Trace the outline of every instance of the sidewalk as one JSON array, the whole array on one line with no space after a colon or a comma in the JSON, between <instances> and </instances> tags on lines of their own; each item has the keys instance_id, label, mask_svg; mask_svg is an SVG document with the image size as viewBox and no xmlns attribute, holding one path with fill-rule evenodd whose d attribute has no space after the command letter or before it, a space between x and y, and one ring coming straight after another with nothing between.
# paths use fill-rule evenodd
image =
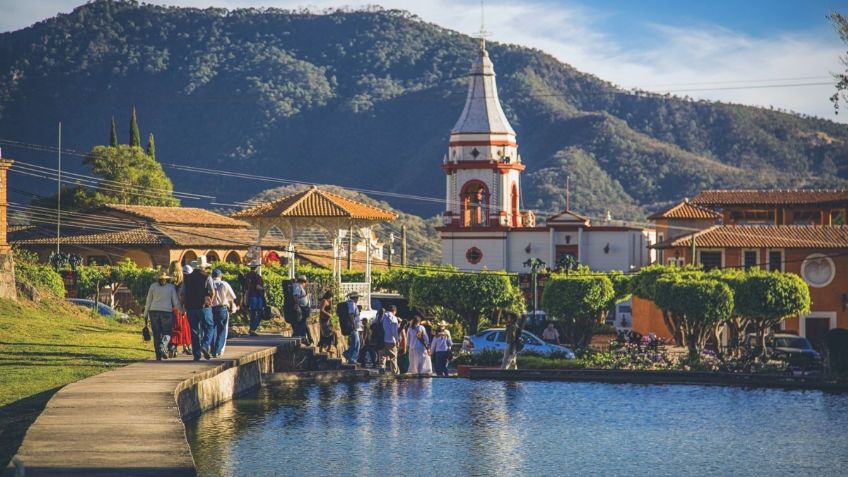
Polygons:
<instances>
[{"instance_id":1,"label":"sidewalk","mask_svg":"<svg viewBox=\"0 0 848 477\"><path fill-rule=\"evenodd\" d=\"M54 395L43 412L31 426L15 458L25 464L27 477L48 475L53 476L195 476L196 472L175 396L175 390L184 381L205 373L213 375L237 365L239 361L254 354L283 344L288 338L277 335L229 339L224 358L194 362L190 356L159 362L152 360L133 364L67 385ZM14 476L13 463L3 476Z\"/></svg>"}]
</instances>

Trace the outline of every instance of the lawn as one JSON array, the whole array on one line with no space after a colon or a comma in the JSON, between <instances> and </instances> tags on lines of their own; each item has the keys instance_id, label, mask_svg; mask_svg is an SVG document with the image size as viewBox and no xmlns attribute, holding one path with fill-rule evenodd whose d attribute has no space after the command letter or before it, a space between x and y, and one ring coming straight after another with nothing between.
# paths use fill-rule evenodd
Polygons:
<instances>
[{"instance_id":1,"label":"lawn","mask_svg":"<svg viewBox=\"0 0 848 477\"><path fill-rule=\"evenodd\" d=\"M152 347L142 341L139 324L122 324L94 315L79 307L61 302L46 302L38 304L24 300L16 301L0 299L0 469L4 468L20 443L26 430L39 414L51 396L64 385L104 371L152 356Z\"/></svg>"}]
</instances>

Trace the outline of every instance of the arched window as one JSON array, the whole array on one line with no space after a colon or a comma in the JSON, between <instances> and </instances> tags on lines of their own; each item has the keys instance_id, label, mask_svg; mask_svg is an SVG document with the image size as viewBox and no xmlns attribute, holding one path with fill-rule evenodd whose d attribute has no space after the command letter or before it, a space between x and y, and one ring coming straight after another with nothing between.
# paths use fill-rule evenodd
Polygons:
<instances>
[{"instance_id":1,"label":"arched window","mask_svg":"<svg viewBox=\"0 0 848 477\"><path fill-rule=\"evenodd\" d=\"M487 224L489 212L489 191L485 184L477 180L472 180L463 185L460 195L463 215L463 226L482 226Z\"/></svg>"},{"instance_id":2,"label":"arched window","mask_svg":"<svg viewBox=\"0 0 848 477\"><path fill-rule=\"evenodd\" d=\"M187 250L183 255L181 259L181 265L185 265L197 260L197 256L195 252L191 250Z\"/></svg>"},{"instance_id":3,"label":"arched window","mask_svg":"<svg viewBox=\"0 0 848 477\"><path fill-rule=\"evenodd\" d=\"M519 200L518 189L517 185L514 181L511 188L510 203L510 212L511 224L513 227L517 227L520 225L519 204Z\"/></svg>"},{"instance_id":4,"label":"arched window","mask_svg":"<svg viewBox=\"0 0 848 477\"><path fill-rule=\"evenodd\" d=\"M206 257L208 263L215 263L220 261L220 259L218 255L215 251L211 251L207 252Z\"/></svg>"},{"instance_id":5,"label":"arched window","mask_svg":"<svg viewBox=\"0 0 848 477\"><path fill-rule=\"evenodd\" d=\"M239 255L236 251L231 251L226 255L225 262L237 264L241 263L241 259Z\"/></svg>"}]
</instances>

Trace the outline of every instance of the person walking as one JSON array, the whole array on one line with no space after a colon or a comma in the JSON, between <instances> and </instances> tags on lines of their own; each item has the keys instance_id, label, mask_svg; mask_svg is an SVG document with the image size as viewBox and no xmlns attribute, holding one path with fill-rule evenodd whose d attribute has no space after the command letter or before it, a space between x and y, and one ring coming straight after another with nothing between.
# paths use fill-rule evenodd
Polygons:
<instances>
[{"instance_id":1,"label":"person walking","mask_svg":"<svg viewBox=\"0 0 848 477\"><path fill-rule=\"evenodd\" d=\"M296 303L300 310L300 319L292 324L293 329L292 336L297 337L305 338L307 346L311 346L314 342L312 338L311 333L308 327L308 320L311 311L310 307L309 294L307 289L308 281L305 275L300 275L297 279L293 286L292 293Z\"/></svg>"},{"instance_id":2,"label":"person walking","mask_svg":"<svg viewBox=\"0 0 848 477\"><path fill-rule=\"evenodd\" d=\"M521 337L526 317L524 316L519 317L516 313L508 312L506 316L507 321L506 332L506 346L504 351L501 369L506 370L517 369L517 355L523 348L523 338Z\"/></svg>"},{"instance_id":3,"label":"person walking","mask_svg":"<svg viewBox=\"0 0 848 477\"><path fill-rule=\"evenodd\" d=\"M172 358L176 357L179 351L180 346L182 349L182 354L191 355L191 334L186 312L180 307L176 307L172 311L174 317L169 350ZM175 286L178 296L182 296L183 278L185 274L190 274L193 270L188 264L181 268L175 260L168 269L171 276L171 283Z\"/></svg>"},{"instance_id":4,"label":"person walking","mask_svg":"<svg viewBox=\"0 0 848 477\"><path fill-rule=\"evenodd\" d=\"M546 342L553 344L560 345L560 335L553 322L549 322L542 334L542 339Z\"/></svg>"},{"instance_id":5,"label":"person walking","mask_svg":"<svg viewBox=\"0 0 848 477\"><path fill-rule=\"evenodd\" d=\"M448 371L447 367L451 350L453 344L449 333L443 323L440 323L436 329L436 334L432 341L430 348L433 364L434 371L437 376L448 376Z\"/></svg>"},{"instance_id":6,"label":"person walking","mask_svg":"<svg viewBox=\"0 0 848 477\"><path fill-rule=\"evenodd\" d=\"M337 345L337 339L335 331L332 325L333 305L333 293L330 291L326 291L323 296L319 311L319 327L320 335L318 345L319 352L325 352L329 353L330 348L336 349Z\"/></svg>"},{"instance_id":7,"label":"person walking","mask_svg":"<svg viewBox=\"0 0 848 477\"><path fill-rule=\"evenodd\" d=\"M181 309L181 305L174 285L168 282L169 278L168 274L163 271L156 282L151 285L148 291L143 315L150 324L152 331L154 348L157 361L168 359L171 333L173 326L173 308Z\"/></svg>"},{"instance_id":8,"label":"person walking","mask_svg":"<svg viewBox=\"0 0 848 477\"><path fill-rule=\"evenodd\" d=\"M371 322L366 318L362 318L362 331L359 332L360 336L360 352L357 361L362 367L366 367L370 364L376 368L376 353L371 345L371 339L372 335L371 326Z\"/></svg>"},{"instance_id":9,"label":"person walking","mask_svg":"<svg viewBox=\"0 0 848 477\"><path fill-rule=\"evenodd\" d=\"M350 320L351 328L351 332L348 338L349 339L348 348L342 355L347 359L349 364L356 364L360 350L360 333L362 330L362 325L358 303L359 296L357 292L352 292L349 296L346 302L348 313L347 319Z\"/></svg>"},{"instance_id":10,"label":"person walking","mask_svg":"<svg viewBox=\"0 0 848 477\"><path fill-rule=\"evenodd\" d=\"M399 329L399 355L398 360L399 370L401 374L405 374L408 372L410 363L409 359L407 337L407 332L410 324L408 320L402 320Z\"/></svg>"},{"instance_id":11,"label":"person walking","mask_svg":"<svg viewBox=\"0 0 848 477\"><path fill-rule=\"evenodd\" d=\"M211 306L215 295L214 287L210 276L205 270L210 266L204 261L189 274L184 277L183 290L183 303L188 315L188 319L191 331L192 348L194 360L199 361L202 354L205 359L211 359L210 349L214 333L214 325Z\"/></svg>"},{"instance_id":12,"label":"person walking","mask_svg":"<svg viewBox=\"0 0 848 477\"><path fill-rule=\"evenodd\" d=\"M265 291L264 282L261 276L260 261L253 261L249 263L250 271L244 278L244 286L242 300L242 306L248 309L249 317L249 332L250 336L258 336L257 330L261 322L263 316L265 304Z\"/></svg>"},{"instance_id":13,"label":"person walking","mask_svg":"<svg viewBox=\"0 0 848 477\"><path fill-rule=\"evenodd\" d=\"M212 345L211 353L213 357L220 357L223 353L225 349L229 326L229 313L235 311L235 304L236 296L230 284L222 279L222 272L219 268L212 272L212 282L215 293L214 299L212 303L212 314L214 326L214 337Z\"/></svg>"},{"instance_id":14,"label":"person walking","mask_svg":"<svg viewBox=\"0 0 848 477\"><path fill-rule=\"evenodd\" d=\"M396 315L397 309L396 305L389 305L388 310L383 314L382 321L382 325L384 333L383 342L384 340L383 354L389 366L391 372L396 375L400 372L398 364L398 350L400 343L400 326L399 321Z\"/></svg>"},{"instance_id":15,"label":"person walking","mask_svg":"<svg viewBox=\"0 0 848 477\"><path fill-rule=\"evenodd\" d=\"M420 323L420 318L414 317L407 331L407 350L409 357L409 373L419 375L429 374L432 369L428 350L430 342L425 328Z\"/></svg>"}]
</instances>

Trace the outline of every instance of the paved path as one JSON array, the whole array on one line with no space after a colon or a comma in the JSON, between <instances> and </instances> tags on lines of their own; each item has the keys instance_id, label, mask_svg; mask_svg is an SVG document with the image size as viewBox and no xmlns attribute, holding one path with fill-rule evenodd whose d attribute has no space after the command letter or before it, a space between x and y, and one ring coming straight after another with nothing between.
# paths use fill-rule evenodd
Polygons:
<instances>
[{"instance_id":1,"label":"paved path","mask_svg":"<svg viewBox=\"0 0 848 477\"><path fill-rule=\"evenodd\" d=\"M228 369L240 359L283 343L287 339L277 335L229 339L224 358L194 362L190 356L159 362L152 360L133 364L67 385L53 396L42 413L29 429L16 457L26 465L26 477L48 476L195 476L196 472L175 398L175 390L179 384L198 375ZM13 476L14 472L8 470L4 476Z\"/></svg>"}]
</instances>

